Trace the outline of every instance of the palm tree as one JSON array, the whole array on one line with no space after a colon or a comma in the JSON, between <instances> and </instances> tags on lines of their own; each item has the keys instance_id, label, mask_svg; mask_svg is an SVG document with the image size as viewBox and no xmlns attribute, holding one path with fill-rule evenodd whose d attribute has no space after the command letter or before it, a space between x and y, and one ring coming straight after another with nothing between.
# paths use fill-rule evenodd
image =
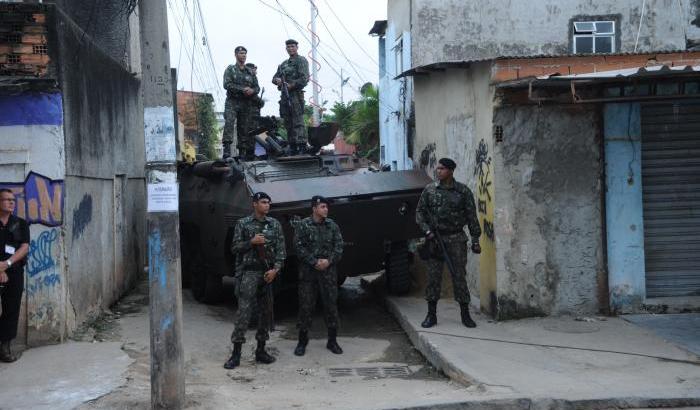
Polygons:
<instances>
[{"instance_id":1,"label":"palm tree","mask_svg":"<svg viewBox=\"0 0 700 410\"><path fill-rule=\"evenodd\" d=\"M360 88L361 99L351 103L352 113L348 121L346 141L356 145L358 149L358 154L366 157L374 161L378 161L379 123L379 93L378 88L371 83L366 83Z\"/></svg>"}]
</instances>

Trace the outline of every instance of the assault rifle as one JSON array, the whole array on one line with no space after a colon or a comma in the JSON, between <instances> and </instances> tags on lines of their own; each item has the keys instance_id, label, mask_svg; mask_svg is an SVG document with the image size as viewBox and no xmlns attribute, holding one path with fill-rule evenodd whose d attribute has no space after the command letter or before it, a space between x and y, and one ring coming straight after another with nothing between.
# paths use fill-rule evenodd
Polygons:
<instances>
[{"instance_id":1,"label":"assault rifle","mask_svg":"<svg viewBox=\"0 0 700 410\"><path fill-rule=\"evenodd\" d=\"M427 207L425 209L429 217L430 221L431 233L434 234L434 239L438 244L442 253L442 255L453 278L457 276L457 272L451 259L441 234L438 229L437 219Z\"/></svg>"},{"instance_id":2,"label":"assault rifle","mask_svg":"<svg viewBox=\"0 0 700 410\"><path fill-rule=\"evenodd\" d=\"M265 284L266 290L266 296L268 308L268 323L270 331L274 331L274 304L272 286L272 282ZM265 272L270 271L270 266L267 260L265 253L264 245L255 245L253 246L257 253L258 258L263 264L265 268Z\"/></svg>"},{"instance_id":3,"label":"assault rifle","mask_svg":"<svg viewBox=\"0 0 700 410\"><path fill-rule=\"evenodd\" d=\"M286 102L286 108L288 109L290 117L292 118L294 117L291 117L293 113L293 107L290 96L289 92L288 85L284 76L283 76L279 78L281 79L280 87L280 90L283 98Z\"/></svg>"}]
</instances>

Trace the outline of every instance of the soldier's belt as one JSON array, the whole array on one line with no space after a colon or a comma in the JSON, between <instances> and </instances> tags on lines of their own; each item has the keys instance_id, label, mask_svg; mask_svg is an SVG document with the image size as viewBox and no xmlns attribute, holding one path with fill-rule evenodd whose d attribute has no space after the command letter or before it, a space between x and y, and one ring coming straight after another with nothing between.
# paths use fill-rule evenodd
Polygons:
<instances>
[{"instance_id":1,"label":"soldier's belt","mask_svg":"<svg viewBox=\"0 0 700 410\"><path fill-rule=\"evenodd\" d=\"M461 231L448 233L440 231L440 233L444 241L451 241L466 240L466 235L463 230L459 230Z\"/></svg>"}]
</instances>

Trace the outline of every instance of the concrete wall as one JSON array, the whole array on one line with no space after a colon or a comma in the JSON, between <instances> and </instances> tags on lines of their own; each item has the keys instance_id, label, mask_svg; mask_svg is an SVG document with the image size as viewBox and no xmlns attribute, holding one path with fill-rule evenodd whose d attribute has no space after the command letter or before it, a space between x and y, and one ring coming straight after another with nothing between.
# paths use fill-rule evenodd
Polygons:
<instances>
[{"instance_id":1,"label":"concrete wall","mask_svg":"<svg viewBox=\"0 0 700 410\"><path fill-rule=\"evenodd\" d=\"M487 59L503 56L563 55L571 53L571 19L583 16L597 16L618 21L619 32L617 52L633 52L639 29L638 52L650 52L686 49L686 36L699 38L697 26L691 24L695 17L698 2L694 0L647 0L643 18L641 0L557 1L553 0L517 1L412 0L413 66L421 66L437 62Z\"/></svg>"},{"instance_id":2,"label":"concrete wall","mask_svg":"<svg viewBox=\"0 0 700 410\"><path fill-rule=\"evenodd\" d=\"M416 115L415 160L416 166L425 170L429 175L433 176L437 160L442 157L450 157L457 162L456 179L466 184L478 198L481 181L485 190L480 197L490 197L484 205L484 212L479 212L482 225L493 216L493 183L489 184L490 175L493 175L493 164L480 159L477 154L480 150L490 152L492 145L493 89L489 86L490 70L490 63L475 64L470 70L449 70L415 78L415 105ZM481 240L483 252L479 257L470 253L467 266L468 279L473 305L483 305L495 285L495 241L483 234ZM449 278L442 283L450 283Z\"/></svg>"},{"instance_id":3,"label":"concrete wall","mask_svg":"<svg viewBox=\"0 0 700 410\"><path fill-rule=\"evenodd\" d=\"M66 314L67 277L65 268L64 213L64 184L65 170L62 95L54 89L41 92L18 93L0 95L0 187L12 189L18 199L16 215L30 221L30 250L25 268L25 290L20 319L17 343L35 345L63 340Z\"/></svg>"},{"instance_id":4,"label":"concrete wall","mask_svg":"<svg viewBox=\"0 0 700 410\"><path fill-rule=\"evenodd\" d=\"M496 317L503 319L537 315L596 313L600 307L598 287L605 277L603 230L601 203L601 121L598 108L590 106L527 106L502 107L495 110L494 125L503 127L503 142L496 144L493 157L495 164L496 208L494 225L497 244L497 270Z\"/></svg>"},{"instance_id":5,"label":"concrete wall","mask_svg":"<svg viewBox=\"0 0 700 410\"><path fill-rule=\"evenodd\" d=\"M641 116L639 103L628 103L624 104L605 104L604 111L605 162L606 188L606 221L610 308L613 313L625 313L640 310L646 294L645 283L644 230L641 167L642 156L641 145Z\"/></svg>"},{"instance_id":6,"label":"concrete wall","mask_svg":"<svg viewBox=\"0 0 700 410\"><path fill-rule=\"evenodd\" d=\"M103 47L84 39L82 30L67 17L58 15L55 34L59 44L58 71L65 109L66 213L65 233L70 310L75 320L66 324L69 332L75 324L89 319L114 302L142 271L145 263L145 195L144 170L145 152L142 134L143 112L139 81L133 77L120 61L103 52Z\"/></svg>"}]
</instances>

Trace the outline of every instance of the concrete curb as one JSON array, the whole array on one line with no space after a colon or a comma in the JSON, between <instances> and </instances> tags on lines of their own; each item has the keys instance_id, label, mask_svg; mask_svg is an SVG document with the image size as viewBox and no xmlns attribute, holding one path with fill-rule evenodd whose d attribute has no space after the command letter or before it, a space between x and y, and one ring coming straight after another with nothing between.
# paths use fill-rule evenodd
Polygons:
<instances>
[{"instance_id":1,"label":"concrete curb","mask_svg":"<svg viewBox=\"0 0 700 410\"><path fill-rule=\"evenodd\" d=\"M615 397L596 399L560 399L541 397L528 398L518 397L496 399L492 397L458 402L418 406L393 408L388 410L481 410L520 409L535 410L573 410L584 409L588 410L649 408L671 408L700 406L700 398L694 397L660 398L636 397ZM452 380L467 386L478 386L484 384L456 366L433 344L429 341L428 336L420 331L399 308L395 301L387 297L385 301L387 308L397 320L413 344L434 367L442 371ZM519 393L509 393L511 397Z\"/></svg>"},{"instance_id":2,"label":"concrete curb","mask_svg":"<svg viewBox=\"0 0 700 410\"><path fill-rule=\"evenodd\" d=\"M685 398L653 399L633 398L617 398L582 400L546 399L529 399L525 398L473 401L397 408L388 410L507 410L561 410L591 410L624 409L663 408L683 408L700 406L700 399Z\"/></svg>"},{"instance_id":3,"label":"concrete curb","mask_svg":"<svg viewBox=\"0 0 700 410\"><path fill-rule=\"evenodd\" d=\"M438 349L435 345L431 343L426 336L417 330L406 316L390 298L385 298L386 304L389 310L397 320L408 336L412 343L434 367L442 371L452 380L467 386L481 384L476 380L451 363Z\"/></svg>"}]
</instances>

